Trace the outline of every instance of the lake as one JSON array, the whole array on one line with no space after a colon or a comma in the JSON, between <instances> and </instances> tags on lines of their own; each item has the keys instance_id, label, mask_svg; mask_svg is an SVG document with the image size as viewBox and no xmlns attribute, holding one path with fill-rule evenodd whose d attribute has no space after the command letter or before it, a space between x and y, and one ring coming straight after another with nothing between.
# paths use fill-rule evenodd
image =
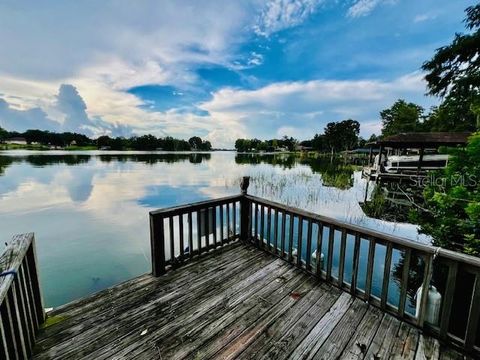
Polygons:
<instances>
[{"instance_id":1,"label":"lake","mask_svg":"<svg viewBox=\"0 0 480 360\"><path fill-rule=\"evenodd\" d=\"M252 176L249 193L369 228L423 242L429 242L428 238L419 234L416 225L387 221L366 216L359 204L369 197L374 186L361 177L361 169L330 163L330 159L317 159L286 154L237 154L233 152L193 153L135 152L62 152L0 151L0 233L3 245L15 233L35 232L42 288L46 306L55 307L150 271L149 217L148 212L154 209L235 194L239 194L239 183L242 176ZM401 255L394 254L394 265Z\"/></svg>"}]
</instances>

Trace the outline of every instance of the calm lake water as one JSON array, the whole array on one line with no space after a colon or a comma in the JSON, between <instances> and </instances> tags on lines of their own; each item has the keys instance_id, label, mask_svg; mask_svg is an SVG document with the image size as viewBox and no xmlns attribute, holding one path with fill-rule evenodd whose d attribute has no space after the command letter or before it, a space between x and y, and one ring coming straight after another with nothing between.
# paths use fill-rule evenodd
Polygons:
<instances>
[{"instance_id":1,"label":"calm lake water","mask_svg":"<svg viewBox=\"0 0 480 360\"><path fill-rule=\"evenodd\" d=\"M365 199L367 181L361 178L361 171L332 168L328 160L316 160L284 154L270 155L244 155L231 152L198 153L126 152L54 152L0 151L0 235L3 243L16 233L35 232L36 237L41 279L46 306L54 307L95 292L146 272L150 271L149 221L148 212L154 209L224 196L239 193L239 183L241 176L252 176L249 193L384 232L428 243L428 238L419 234L415 225L383 221L367 217L358 203ZM396 291L395 282L391 282L393 297ZM394 253L394 264L401 255ZM372 191L371 185L366 196Z\"/></svg>"}]
</instances>

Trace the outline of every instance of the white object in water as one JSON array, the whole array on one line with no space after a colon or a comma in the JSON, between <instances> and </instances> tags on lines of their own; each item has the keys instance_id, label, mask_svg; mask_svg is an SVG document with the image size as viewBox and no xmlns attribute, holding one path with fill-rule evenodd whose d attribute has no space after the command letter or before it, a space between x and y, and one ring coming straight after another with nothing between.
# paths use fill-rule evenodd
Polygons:
<instances>
[{"instance_id":1,"label":"white object in water","mask_svg":"<svg viewBox=\"0 0 480 360\"><path fill-rule=\"evenodd\" d=\"M434 325L438 325L439 321L441 305L442 297L441 295L433 285L430 285L427 293L427 297L425 317L425 321L429 323ZM420 286L416 294L416 317L418 318L420 314L420 310L422 299L422 286Z\"/></svg>"}]
</instances>

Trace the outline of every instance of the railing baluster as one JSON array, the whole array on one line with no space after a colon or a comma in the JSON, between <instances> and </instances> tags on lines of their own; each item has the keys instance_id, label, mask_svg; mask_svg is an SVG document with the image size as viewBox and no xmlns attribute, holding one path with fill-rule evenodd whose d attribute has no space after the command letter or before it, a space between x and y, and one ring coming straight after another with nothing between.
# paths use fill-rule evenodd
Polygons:
<instances>
[{"instance_id":1,"label":"railing baluster","mask_svg":"<svg viewBox=\"0 0 480 360\"><path fill-rule=\"evenodd\" d=\"M298 267L302 267L302 257L303 229L303 217L299 215L298 220L298 227L297 246L297 265Z\"/></svg>"},{"instance_id":2,"label":"railing baluster","mask_svg":"<svg viewBox=\"0 0 480 360\"><path fill-rule=\"evenodd\" d=\"M343 285L344 272L345 264L346 241L347 236L346 229L342 229L341 236L340 250L339 261L339 269L338 282L341 288Z\"/></svg>"},{"instance_id":3,"label":"railing baluster","mask_svg":"<svg viewBox=\"0 0 480 360\"><path fill-rule=\"evenodd\" d=\"M278 255L278 209L274 209L274 248L274 254Z\"/></svg>"},{"instance_id":4,"label":"railing baluster","mask_svg":"<svg viewBox=\"0 0 480 360\"><path fill-rule=\"evenodd\" d=\"M262 249L266 246L264 244L265 236L264 221L264 217L265 209L263 205L261 205L260 209L261 213L260 218L260 240L260 245Z\"/></svg>"},{"instance_id":5,"label":"railing baluster","mask_svg":"<svg viewBox=\"0 0 480 360\"><path fill-rule=\"evenodd\" d=\"M151 237L152 271L152 276L157 277L165 273L165 245L164 222L164 218L160 216L156 216L150 215L150 233ZM31 272L31 267L28 265L27 270L30 281L33 279ZM38 320L36 324L39 324Z\"/></svg>"},{"instance_id":6,"label":"railing baluster","mask_svg":"<svg viewBox=\"0 0 480 360\"><path fill-rule=\"evenodd\" d=\"M365 293L365 300L369 302L370 301L370 297L372 284L373 270L375 253L375 245L376 243L374 238L369 238L369 250L367 264L366 278Z\"/></svg>"},{"instance_id":7,"label":"railing baluster","mask_svg":"<svg viewBox=\"0 0 480 360\"><path fill-rule=\"evenodd\" d=\"M442 313L440 321L440 339L446 339L448 330L451 313L453 300L455 292L456 282L458 267L458 263L454 261L449 262L449 267L446 283L445 293L443 298L443 302Z\"/></svg>"},{"instance_id":8,"label":"railing baluster","mask_svg":"<svg viewBox=\"0 0 480 360\"><path fill-rule=\"evenodd\" d=\"M393 248L393 244L389 241L386 248L386 253L384 265L384 269L383 280L381 298L381 308L384 309L386 308L388 292L389 283L391 267L391 263Z\"/></svg>"},{"instance_id":9,"label":"railing baluster","mask_svg":"<svg viewBox=\"0 0 480 360\"><path fill-rule=\"evenodd\" d=\"M27 291L29 294L28 298L30 302L30 306L32 311L32 320L34 324L36 331L38 330L43 320L39 318L37 313L38 309L35 300L35 293L33 287L34 287L34 283L30 274L29 263L29 258L27 255L24 260L24 266L26 279ZM152 257L152 263L153 261L153 255ZM43 311L43 307L41 310Z\"/></svg>"},{"instance_id":10,"label":"railing baluster","mask_svg":"<svg viewBox=\"0 0 480 360\"><path fill-rule=\"evenodd\" d=\"M255 203L255 226L254 230L255 238L255 242L258 248L260 246L259 243L259 235L258 231L259 221L259 216L258 203Z\"/></svg>"},{"instance_id":11,"label":"railing baluster","mask_svg":"<svg viewBox=\"0 0 480 360\"><path fill-rule=\"evenodd\" d=\"M285 257L286 249L285 249L286 229L286 212L284 211L282 211L281 233L281 240L280 251L280 255L283 259Z\"/></svg>"},{"instance_id":12,"label":"railing baluster","mask_svg":"<svg viewBox=\"0 0 480 360\"><path fill-rule=\"evenodd\" d=\"M202 224L201 223L202 221L201 216L201 212L199 209L197 212L197 243L198 249L197 249L199 256L202 252L201 229Z\"/></svg>"},{"instance_id":13,"label":"railing baluster","mask_svg":"<svg viewBox=\"0 0 480 360\"><path fill-rule=\"evenodd\" d=\"M209 251L210 243L210 208L208 207L204 209L204 222L205 242L205 247L206 251Z\"/></svg>"},{"instance_id":14,"label":"railing baluster","mask_svg":"<svg viewBox=\"0 0 480 360\"><path fill-rule=\"evenodd\" d=\"M308 219L307 232L306 252L306 265L305 263L306 269L307 271L311 271L311 257L312 231L312 221Z\"/></svg>"},{"instance_id":15,"label":"railing baluster","mask_svg":"<svg viewBox=\"0 0 480 360\"><path fill-rule=\"evenodd\" d=\"M224 233L224 207L222 204L219 208L220 212L220 231L221 243L223 246L225 242Z\"/></svg>"},{"instance_id":16,"label":"railing baluster","mask_svg":"<svg viewBox=\"0 0 480 360\"><path fill-rule=\"evenodd\" d=\"M289 262L293 262L293 242L294 224L294 217L292 213L289 213L290 220L289 237L288 256L288 260Z\"/></svg>"},{"instance_id":17,"label":"railing baluster","mask_svg":"<svg viewBox=\"0 0 480 360\"><path fill-rule=\"evenodd\" d=\"M14 325L14 332L16 339L17 348L18 354L22 354L24 359L28 358L24 336L24 332L20 315L20 310L18 304L18 300L15 293L16 292L15 287L15 282L12 282L11 287L6 299L7 303L10 307L11 318Z\"/></svg>"},{"instance_id":18,"label":"railing baluster","mask_svg":"<svg viewBox=\"0 0 480 360\"><path fill-rule=\"evenodd\" d=\"M268 251L272 251L271 246L271 209L272 208L268 207L267 214L267 238L267 249Z\"/></svg>"},{"instance_id":19,"label":"railing baluster","mask_svg":"<svg viewBox=\"0 0 480 360\"><path fill-rule=\"evenodd\" d=\"M7 339L6 327L5 327L2 313L0 311L0 355L4 355L3 356L6 360L10 360L8 344L11 342Z\"/></svg>"},{"instance_id":20,"label":"railing baluster","mask_svg":"<svg viewBox=\"0 0 480 360\"><path fill-rule=\"evenodd\" d=\"M217 208L215 205L212 209L212 218L213 236L213 247L216 248L217 246L217 226L216 222L217 212Z\"/></svg>"},{"instance_id":21,"label":"railing baluster","mask_svg":"<svg viewBox=\"0 0 480 360\"><path fill-rule=\"evenodd\" d=\"M19 343L17 346L17 338L15 334L15 330L12 313L8 298L9 298L10 291L9 289L4 300L2 318L5 320L3 321L5 325L4 328L7 341L7 346L9 350L10 357L17 360L20 348Z\"/></svg>"},{"instance_id":22,"label":"railing baluster","mask_svg":"<svg viewBox=\"0 0 480 360\"><path fill-rule=\"evenodd\" d=\"M473 289L472 298L469 311L467 327L466 332L465 343L465 347L467 351L472 350L476 340L479 329L480 307L480 273L478 270L475 275L475 279Z\"/></svg>"},{"instance_id":23,"label":"railing baluster","mask_svg":"<svg viewBox=\"0 0 480 360\"><path fill-rule=\"evenodd\" d=\"M398 316L402 318L404 317L404 313L407 296L408 283L410 267L411 253L411 249L405 248L404 262L403 264L401 284L399 303L398 310Z\"/></svg>"},{"instance_id":24,"label":"railing baluster","mask_svg":"<svg viewBox=\"0 0 480 360\"><path fill-rule=\"evenodd\" d=\"M420 307L419 316L417 320L417 323L419 327L423 328L426 312L426 308L427 304L429 287L432 273L432 267L431 269L433 258L433 254L425 254L425 264L424 275L422 284L421 301Z\"/></svg>"},{"instance_id":25,"label":"railing baluster","mask_svg":"<svg viewBox=\"0 0 480 360\"><path fill-rule=\"evenodd\" d=\"M183 261L184 259L184 233L183 218L183 214L180 214L179 217L179 237L180 255L180 261Z\"/></svg>"},{"instance_id":26,"label":"railing baluster","mask_svg":"<svg viewBox=\"0 0 480 360\"><path fill-rule=\"evenodd\" d=\"M193 256L193 231L192 216L192 212L188 212L188 234L189 258L192 258Z\"/></svg>"},{"instance_id":27,"label":"railing baluster","mask_svg":"<svg viewBox=\"0 0 480 360\"><path fill-rule=\"evenodd\" d=\"M228 203L227 205L226 203L227 226L227 244L230 241L231 237L231 231L230 214L230 203Z\"/></svg>"},{"instance_id":28,"label":"railing baluster","mask_svg":"<svg viewBox=\"0 0 480 360\"><path fill-rule=\"evenodd\" d=\"M15 288L14 286L16 301L17 299L17 307L23 331L22 337L23 337L26 349L27 354L30 355L34 344L33 343L34 338L33 337L31 324L28 317L27 312L27 307L23 290L23 283L21 279L21 264L17 271L17 275L14 279Z\"/></svg>"},{"instance_id":29,"label":"railing baluster","mask_svg":"<svg viewBox=\"0 0 480 360\"><path fill-rule=\"evenodd\" d=\"M332 279L333 256L333 255L335 227L331 225L330 224L329 231L329 239L328 250L327 271L327 281L331 281Z\"/></svg>"},{"instance_id":30,"label":"railing baluster","mask_svg":"<svg viewBox=\"0 0 480 360\"><path fill-rule=\"evenodd\" d=\"M236 202L233 202L233 235L234 239L235 239L237 235L236 212Z\"/></svg>"},{"instance_id":31,"label":"railing baluster","mask_svg":"<svg viewBox=\"0 0 480 360\"><path fill-rule=\"evenodd\" d=\"M27 264L30 277L31 284L34 296L35 309L35 313L37 317L38 324L42 324L45 320L45 313L41 288L40 285L40 279L38 269L38 260L36 254L35 243L35 239L33 235L32 236L31 243L29 247L25 256L25 263Z\"/></svg>"},{"instance_id":32,"label":"railing baluster","mask_svg":"<svg viewBox=\"0 0 480 360\"><path fill-rule=\"evenodd\" d=\"M251 241L252 240L252 236L253 232L252 227L254 225L253 222L253 209L252 204L249 200L248 202L249 212L249 220L248 227L249 225L248 231L248 235L249 239L247 240Z\"/></svg>"},{"instance_id":33,"label":"railing baluster","mask_svg":"<svg viewBox=\"0 0 480 360\"><path fill-rule=\"evenodd\" d=\"M319 278L323 277L322 276L322 262L321 258L322 254L323 231L323 223L319 222L318 225L317 245L316 248L317 253L316 254L316 273Z\"/></svg>"},{"instance_id":34,"label":"railing baluster","mask_svg":"<svg viewBox=\"0 0 480 360\"><path fill-rule=\"evenodd\" d=\"M350 291L352 295L356 295L357 282L358 276L359 261L360 249L360 244L361 240L359 232L355 233L355 240L353 256L352 276L351 277L351 286Z\"/></svg>"},{"instance_id":35,"label":"railing baluster","mask_svg":"<svg viewBox=\"0 0 480 360\"><path fill-rule=\"evenodd\" d=\"M174 227L173 216L170 216L169 219L169 229L170 249L170 262L172 266L174 265L175 261L175 253L174 234Z\"/></svg>"}]
</instances>

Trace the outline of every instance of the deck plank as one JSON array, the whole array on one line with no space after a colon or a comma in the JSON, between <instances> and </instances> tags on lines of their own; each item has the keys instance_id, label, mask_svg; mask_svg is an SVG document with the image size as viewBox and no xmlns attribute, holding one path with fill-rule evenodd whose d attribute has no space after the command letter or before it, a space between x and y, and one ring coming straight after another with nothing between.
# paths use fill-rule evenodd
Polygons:
<instances>
[{"instance_id":1,"label":"deck plank","mask_svg":"<svg viewBox=\"0 0 480 360\"><path fill-rule=\"evenodd\" d=\"M356 332L351 336L349 341L339 358L346 360L356 360L363 359L365 352L369 347L377 331L384 313L379 309L370 306L366 314L358 326Z\"/></svg>"},{"instance_id":2,"label":"deck plank","mask_svg":"<svg viewBox=\"0 0 480 360\"><path fill-rule=\"evenodd\" d=\"M152 326L153 331L140 338L137 330L135 334L128 335L128 343L123 342L122 345L126 349L121 352L116 352L113 348L113 352L117 356L132 358L138 356L147 349L151 349L157 352L157 347L164 355L166 346L173 347L179 352L178 346L184 343L183 333L189 329L189 325L199 325L220 316L224 312L229 313L230 306L235 307L236 305L245 301L255 293L265 287L265 282L268 283L274 282L276 274L282 275L288 270L289 266L279 259L264 267L242 280L233 280L231 285L226 292L219 289L215 296L210 296L204 302L198 301L196 306L190 309L183 309L182 313L177 316L174 321L168 322L155 322ZM108 358L112 352L103 352L101 353L92 353L97 358ZM290 278L297 278L293 276Z\"/></svg>"},{"instance_id":3,"label":"deck plank","mask_svg":"<svg viewBox=\"0 0 480 360\"><path fill-rule=\"evenodd\" d=\"M463 355L445 346L411 326L331 285L322 282L281 259L248 245L237 242L209 252L157 278L144 275L56 309L50 315L63 320L42 330L38 336L34 359L224 359L440 359L467 359Z\"/></svg>"},{"instance_id":4,"label":"deck plank","mask_svg":"<svg viewBox=\"0 0 480 360\"><path fill-rule=\"evenodd\" d=\"M401 322L392 316L387 314L384 314L382 321L376 334L366 354L365 359L383 359L388 357L391 352L394 340L398 332Z\"/></svg>"},{"instance_id":5,"label":"deck plank","mask_svg":"<svg viewBox=\"0 0 480 360\"><path fill-rule=\"evenodd\" d=\"M361 300L357 298L353 303L332 332L328 338L318 350L313 357L315 359L320 359L325 360L338 358L343 352L351 337L354 333L359 323L361 322L367 311L368 305Z\"/></svg>"}]
</instances>

